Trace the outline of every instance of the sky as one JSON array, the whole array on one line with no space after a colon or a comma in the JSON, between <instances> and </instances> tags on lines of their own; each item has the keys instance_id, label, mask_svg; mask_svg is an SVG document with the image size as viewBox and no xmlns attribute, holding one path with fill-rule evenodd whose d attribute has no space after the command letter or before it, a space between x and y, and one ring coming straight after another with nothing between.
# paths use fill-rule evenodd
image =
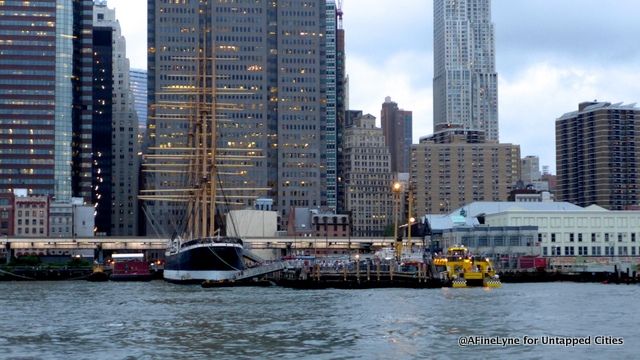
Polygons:
<instances>
[{"instance_id":1,"label":"sky","mask_svg":"<svg viewBox=\"0 0 640 360\"><path fill-rule=\"evenodd\" d=\"M592 100L629 103L640 102L640 49L638 45L640 0L492 0L492 19L495 26L500 142L521 145L521 157L529 155L539 155L541 165L549 165L551 173L555 173L555 120L564 113L576 110L579 102ZM432 133L433 126L432 101L433 59L433 2L428 0L342 0L343 20L346 37L347 73L349 77L349 109L362 110L379 118L381 106L387 95L402 108L413 112L413 134L414 144L421 137ZM109 7L114 7L127 41L127 54L134 68L146 68L146 0L108 0Z\"/></svg>"}]
</instances>

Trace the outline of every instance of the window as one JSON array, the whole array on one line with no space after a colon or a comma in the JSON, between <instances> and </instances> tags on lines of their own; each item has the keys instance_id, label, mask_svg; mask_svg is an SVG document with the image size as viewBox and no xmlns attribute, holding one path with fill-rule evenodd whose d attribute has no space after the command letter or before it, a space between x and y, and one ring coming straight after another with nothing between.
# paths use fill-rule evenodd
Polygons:
<instances>
[{"instance_id":1,"label":"window","mask_svg":"<svg viewBox=\"0 0 640 360\"><path fill-rule=\"evenodd\" d=\"M582 233L579 233L578 236L578 242L582 242L583 240Z\"/></svg>"},{"instance_id":2,"label":"window","mask_svg":"<svg viewBox=\"0 0 640 360\"><path fill-rule=\"evenodd\" d=\"M608 242L609 240L609 234L607 233L605 233L605 242Z\"/></svg>"},{"instance_id":3,"label":"window","mask_svg":"<svg viewBox=\"0 0 640 360\"><path fill-rule=\"evenodd\" d=\"M631 233L631 241L634 242L636 241L636 233Z\"/></svg>"},{"instance_id":4,"label":"window","mask_svg":"<svg viewBox=\"0 0 640 360\"><path fill-rule=\"evenodd\" d=\"M542 242L542 235L540 232L538 235L538 242Z\"/></svg>"},{"instance_id":5,"label":"window","mask_svg":"<svg viewBox=\"0 0 640 360\"><path fill-rule=\"evenodd\" d=\"M574 242L574 233L570 233L569 236L569 240L570 242Z\"/></svg>"},{"instance_id":6,"label":"window","mask_svg":"<svg viewBox=\"0 0 640 360\"><path fill-rule=\"evenodd\" d=\"M553 233L551 235L551 242L556 242L556 235L557 234Z\"/></svg>"},{"instance_id":7,"label":"window","mask_svg":"<svg viewBox=\"0 0 640 360\"><path fill-rule=\"evenodd\" d=\"M596 241L596 235L595 233L591 233L591 241L594 242Z\"/></svg>"},{"instance_id":8,"label":"window","mask_svg":"<svg viewBox=\"0 0 640 360\"><path fill-rule=\"evenodd\" d=\"M619 233L618 234L618 242L622 242L623 234Z\"/></svg>"},{"instance_id":9,"label":"window","mask_svg":"<svg viewBox=\"0 0 640 360\"><path fill-rule=\"evenodd\" d=\"M547 247L543 247L543 256L547 256L548 254L548 249Z\"/></svg>"}]
</instances>

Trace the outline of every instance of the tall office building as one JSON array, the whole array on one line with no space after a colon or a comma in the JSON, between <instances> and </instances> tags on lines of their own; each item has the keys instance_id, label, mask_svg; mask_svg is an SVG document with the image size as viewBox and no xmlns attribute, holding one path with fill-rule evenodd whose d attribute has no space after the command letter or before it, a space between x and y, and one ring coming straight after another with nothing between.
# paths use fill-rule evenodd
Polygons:
<instances>
[{"instance_id":1,"label":"tall office building","mask_svg":"<svg viewBox=\"0 0 640 360\"><path fill-rule=\"evenodd\" d=\"M411 181L413 188L415 203L415 211L417 216L434 213L447 213L455 209L475 201L507 201L510 193L520 176L520 145L485 142L484 131L467 130L460 128L449 128L420 139L419 144L412 146L412 158Z\"/></svg>"},{"instance_id":2,"label":"tall office building","mask_svg":"<svg viewBox=\"0 0 640 360\"><path fill-rule=\"evenodd\" d=\"M337 139L337 193L338 191L337 200L337 213L345 213L348 211L346 205L346 196L347 196L345 184L345 179L347 175L345 163L344 134L347 128L351 127L358 118L362 117L363 113L361 110L345 110L343 120L342 118L338 124Z\"/></svg>"},{"instance_id":3,"label":"tall office building","mask_svg":"<svg viewBox=\"0 0 640 360\"><path fill-rule=\"evenodd\" d=\"M391 153L391 168L393 172L400 173L408 173L410 165L412 137L412 112L399 109L398 104L392 101L390 97L386 97L381 110L381 123L386 143Z\"/></svg>"},{"instance_id":4,"label":"tall office building","mask_svg":"<svg viewBox=\"0 0 640 360\"><path fill-rule=\"evenodd\" d=\"M346 73L345 32L342 25L342 9L338 7L336 10L337 25L336 34L336 93L336 210L337 213L342 213L345 211L344 204L344 190L342 182L343 175L341 170L342 168L342 158L343 134L346 123L346 114L348 106L347 80Z\"/></svg>"},{"instance_id":5,"label":"tall office building","mask_svg":"<svg viewBox=\"0 0 640 360\"><path fill-rule=\"evenodd\" d=\"M16 188L25 188L30 195L53 195L56 201L69 201L73 195L91 199L91 63L91 15L93 2L89 0L52 0L30 1L6 0L0 2L0 115L0 192L9 193Z\"/></svg>"},{"instance_id":6,"label":"tall office building","mask_svg":"<svg viewBox=\"0 0 640 360\"><path fill-rule=\"evenodd\" d=\"M92 202L95 207L95 225L97 234L120 236L137 235L138 201L137 203L139 166L138 119L135 110L133 93L130 87L129 72L129 61L126 56L126 44L116 17L115 10L108 8L105 2L95 3L94 11L93 38L94 57L93 68L93 128L92 145L93 151Z\"/></svg>"},{"instance_id":7,"label":"tall office building","mask_svg":"<svg viewBox=\"0 0 640 360\"><path fill-rule=\"evenodd\" d=\"M193 101L192 89L198 69L198 59L207 56L215 59L218 147L218 155L238 155L250 150L255 157L247 158L241 168L226 168L221 175L221 183L228 197L249 206L253 196L271 197L284 222L292 207L335 207L336 187L335 160L336 84L327 79L335 74L327 73L327 64L331 61L335 73L335 53L332 62L326 48L335 50L335 10L329 11L325 0L296 1L292 0L257 0L248 2L188 1L163 2L148 0L148 88L149 114L148 137L153 147L166 149L183 145L186 141L186 120L192 111L185 105ZM148 204L154 223L149 224L170 233L180 226L184 211L181 206L156 201ZM174 172L152 173L145 183L150 189L178 188L183 181ZM201 39L209 37L213 44L200 53ZM233 189L258 189L252 192L238 191Z\"/></svg>"},{"instance_id":8,"label":"tall office building","mask_svg":"<svg viewBox=\"0 0 640 360\"><path fill-rule=\"evenodd\" d=\"M131 68L129 73L130 87L133 93L136 113L138 118L138 127L141 133L145 132L147 124L147 70L143 69L135 69Z\"/></svg>"},{"instance_id":9,"label":"tall office building","mask_svg":"<svg viewBox=\"0 0 640 360\"><path fill-rule=\"evenodd\" d=\"M615 104L594 101L580 103L577 111L567 113L556 120L556 155L557 177L556 197L561 201L566 201L581 206L596 204L610 210L623 210L640 204L639 190L640 186L640 109L632 105Z\"/></svg>"},{"instance_id":10,"label":"tall office building","mask_svg":"<svg viewBox=\"0 0 640 360\"><path fill-rule=\"evenodd\" d=\"M434 96L434 131L442 130L445 125L462 125L465 129L485 131L487 140L497 142L499 138L498 115L497 74L495 68L495 52L494 29L491 19L491 0L434 0L434 78L433 82Z\"/></svg>"},{"instance_id":11,"label":"tall office building","mask_svg":"<svg viewBox=\"0 0 640 360\"><path fill-rule=\"evenodd\" d=\"M369 114L354 119L353 125L344 130L344 164L346 196L345 207L351 214L351 222L352 236L384 236L385 230L389 225L393 224L393 196L391 188L393 178L391 170L391 156L388 148L385 144L385 138L381 128L375 126L375 117Z\"/></svg>"},{"instance_id":12,"label":"tall office building","mask_svg":"<svg viewBox=\"0 0 640 360\"><path fill-rule=\"evenodd\" d=\"M540 164L538 156L527 156L521 159L521 179L525 185L532 184L533 182L541 179L542 175L540 171Z\"/></svg>"}]
</instances>

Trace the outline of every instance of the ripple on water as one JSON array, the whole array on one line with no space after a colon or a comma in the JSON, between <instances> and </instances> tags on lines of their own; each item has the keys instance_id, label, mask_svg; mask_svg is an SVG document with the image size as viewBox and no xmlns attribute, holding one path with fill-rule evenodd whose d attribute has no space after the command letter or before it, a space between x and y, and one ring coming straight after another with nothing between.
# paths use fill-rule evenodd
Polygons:
<instances>
[{"instance_id":1,"label":"ripple on water","mask_svg":"<svg viewBox=\"0 0 640 360\"><path fill-rule=\"evenodd\" d=\"M45 359L74 358L115 359L277 358L282 359L388 359L517 357L526 358L595 358L600 357L633 358L638 352L640 333L634 308L640 287L566 283L536 284L505 284L502 289L395 289L303 291L278 288L240 288L204 289L198 286L178 286L159 281L146 283L114 283L58 282L0 283L0 307L3 311L3 319L0 323L0 347L7 358L23 359L30 358ZM457 347L458 336L481 336L602 335L625 336L625 346L614 349L604 347L574 348L531 346L509 347Z\"/></svg>"}]
</instances>

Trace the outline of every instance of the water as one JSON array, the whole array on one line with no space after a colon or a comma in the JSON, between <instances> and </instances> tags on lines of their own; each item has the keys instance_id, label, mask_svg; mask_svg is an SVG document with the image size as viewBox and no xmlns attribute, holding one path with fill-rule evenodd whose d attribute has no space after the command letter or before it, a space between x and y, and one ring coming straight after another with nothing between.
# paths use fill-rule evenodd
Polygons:
<instances>
[{"instance_id":1,"label":"water","mask_svg":"<svg viewBox=\"0 0 640 360\"><path fill-rule=\"evenodd\" d=\"M602 358L631 359L640 357L639 297L640 286L567 283L525 284L505 284L502 289L384 289L362 290L295 290L280 288L232 288L204 289L198 286L174 285L160 281L145 283L93 283L78 281L74 282L0 282L0 359L347 359L502 358L543 359L562 357L566 359ZM566 348L561 346L458 346L458 337L470 335L511 337L570 336L590 336L605 335L625 338L622 346L579 346Z\"/></svg>"}]
</instances>

